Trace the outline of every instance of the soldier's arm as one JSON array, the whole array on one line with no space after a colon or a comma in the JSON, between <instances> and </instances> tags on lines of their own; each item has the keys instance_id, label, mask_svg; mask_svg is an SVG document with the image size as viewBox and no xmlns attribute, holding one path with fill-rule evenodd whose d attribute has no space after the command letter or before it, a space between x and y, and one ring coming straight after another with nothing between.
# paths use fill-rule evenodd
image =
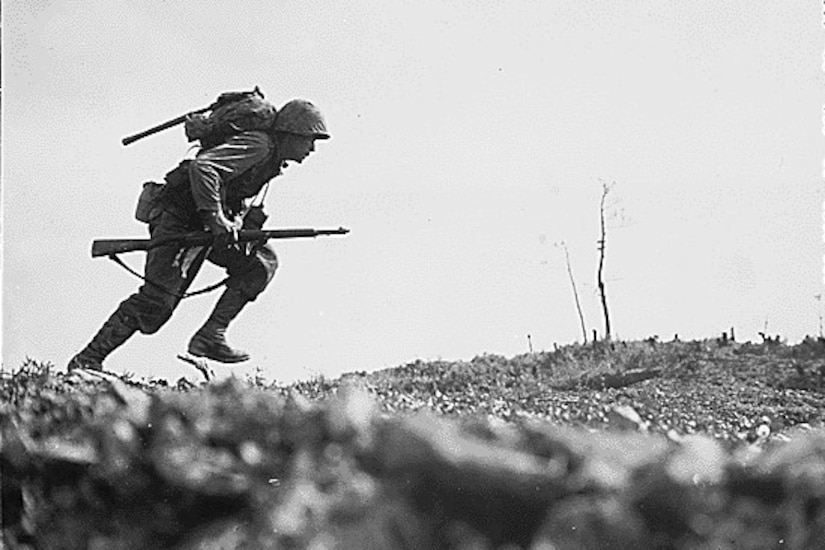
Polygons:
<instances>
[{"instance_id":1,"label":"soldier's arm","mask_svg":"<svg viewBox=\"0 0 825 550\"><path fill-rule=\"evenodd\" d=\"M222 213L221 187L225 184L265 159L271 152L273 144L264 132L250 131L231 137L227 142L204 151L191 161L189 166L191 190L198 211Z\"/></svg>"}]
</instances>

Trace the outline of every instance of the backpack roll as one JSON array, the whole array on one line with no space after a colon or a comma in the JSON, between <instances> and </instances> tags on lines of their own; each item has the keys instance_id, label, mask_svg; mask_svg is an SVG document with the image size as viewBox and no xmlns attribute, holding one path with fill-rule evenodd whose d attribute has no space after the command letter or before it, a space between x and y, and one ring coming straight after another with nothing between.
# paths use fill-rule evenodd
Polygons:
<instances>
[{"instance_id":1,"label":"backpack roll","mask_svg":"<svg viewBox=\"0 0 825 550\"><path fill-rule=\"evenodd\" d=\"M201 147L206 148L213 147L225 141L231 136L245 131L256 130L269 130L275 122L277 110L256 87L252 92L231 92L222 94L207 113L193 113L187 116L184 125L186 137L190 142L199 141Z\"/></svg>"}]
</instances>

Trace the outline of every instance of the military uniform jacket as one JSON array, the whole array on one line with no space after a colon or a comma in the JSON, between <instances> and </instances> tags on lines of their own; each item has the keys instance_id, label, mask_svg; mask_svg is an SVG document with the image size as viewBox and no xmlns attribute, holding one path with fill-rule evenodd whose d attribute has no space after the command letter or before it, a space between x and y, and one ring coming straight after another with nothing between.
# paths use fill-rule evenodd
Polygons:
<instances>
[{"instance_id":1,"label":"military uniform jacket","mask_svg":"<svg viewBox=\"0 0 825 550\"><path fill-rule=\"evenodd\" d=\"M258 195L266 183L280 174L283 162L280 158L274 140L264 131L246 131L231 137L225 142L214 147L202 150L192 159L183 161L180 165L166 175L166 191L163 196L165 202L178 208L194 220L199 220L198 211L221 212L230 217L244 214L252 199Z\"/></svg>"}]
</instances>

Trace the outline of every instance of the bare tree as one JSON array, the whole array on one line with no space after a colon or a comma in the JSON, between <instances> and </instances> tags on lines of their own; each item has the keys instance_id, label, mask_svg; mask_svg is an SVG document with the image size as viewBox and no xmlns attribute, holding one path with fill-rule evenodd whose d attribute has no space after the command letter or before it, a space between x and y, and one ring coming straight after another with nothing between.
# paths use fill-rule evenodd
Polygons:
<instances>
[{"instance_id":1,"label":"bare tree","mask_svg":"<svg viewBox=\"0 0 825 550\"><path fill-rule=\"evenodd\" d=\"M563 250L565 255L566 265L572 288L576 307L580 322L583 338L583 343L587 344L587 332L584 318L574 277L572 270L568 249L565 242L563 240L559 245Z\"/></svg>"},{"instance_id":2,"label":"bare tree","mask_svg":"<svg viewBox=\"0 0 825 550\"><path fill-rule=\"evenodd\" d=\"M600 203L600 238L598 242L599 262L597 273L597 283L601 300L605 323L605 332L604 339L609 341L611 338L611 328L604 281L603 276L604 265L606 246L606 242L605 205L607 196L612 186L602 182L602 193Z\"/></svg>"}]
</instances>

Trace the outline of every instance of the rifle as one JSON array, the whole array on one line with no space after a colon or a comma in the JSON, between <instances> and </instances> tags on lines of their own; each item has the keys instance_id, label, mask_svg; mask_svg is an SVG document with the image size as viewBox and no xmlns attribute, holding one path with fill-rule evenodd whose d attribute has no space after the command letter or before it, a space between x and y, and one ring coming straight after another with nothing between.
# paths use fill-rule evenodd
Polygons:
<instances>
[{"instance_id":1,"label":"rifle","mask_svg":"<svg viewBox=\"0 0 825 550\"><path fill-rule=\"evenodd\" d=\"M208 246L214 242L214 237L210 232L203 231L169 235L150 239L105 239L92 241L92 257L111 256L121 253L133 251L147 251L156 247L174 245L179 247ZM273 239L283 239L313 237L337 234L347 234L350 230L340 227L336 229L292 229L242 230L238 232L238 242L246 242Z\"/></svg>"},{"instance_id":2,"label":"rifle","mask_svg":"<svg viewBox=\"0 0 825 550\"><path fill-rule=\"evenodd\" d=\"M126 137L122 139L122 144L126 146L136 141L185 122L187 118L192 115L212 111L225 104L252 95L259 95L263 99L263 93L261 93L257 85L254 90L246 92L227 92L220 95L217 100L210 105L190 112L160 124L141 132Z\"/></svg>"}]
</instances>

